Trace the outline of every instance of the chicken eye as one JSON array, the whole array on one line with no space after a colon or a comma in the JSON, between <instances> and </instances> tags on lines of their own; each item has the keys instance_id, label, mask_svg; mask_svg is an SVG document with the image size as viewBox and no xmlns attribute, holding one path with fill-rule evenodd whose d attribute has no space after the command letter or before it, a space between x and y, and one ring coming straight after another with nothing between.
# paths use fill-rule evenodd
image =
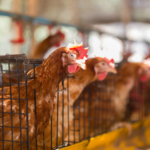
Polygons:
<instances>
[{"instance_id":1,"label":"chicken eye","mask_svg":"<svg viewBox=\"0 0 150 150\"><path fill-rule=\"evenodd\" d=\"M71 58L75 59L76 57L76 55L72 53L70 55Z\"/></svg>"},{"instance_id":2,"label":"chicken eye","mask_svg":"<svg viewBox=\"0 0 150 150\"><path fill-rule=\"evenodd\" d=\"M104 61L102 64L103 65L105 65Z\"/></svg>"}]
</instances>

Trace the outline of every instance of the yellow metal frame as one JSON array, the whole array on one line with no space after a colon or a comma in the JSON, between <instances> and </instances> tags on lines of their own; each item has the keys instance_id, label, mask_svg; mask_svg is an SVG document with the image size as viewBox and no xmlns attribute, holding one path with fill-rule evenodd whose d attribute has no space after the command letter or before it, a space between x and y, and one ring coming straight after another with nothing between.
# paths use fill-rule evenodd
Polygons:
<instances>
[{"instance_id":1,"label":"yellow metal frame","mask_svg":"<svg viewBox=\"0 0 150 150\"><path fill-rule=\"evenodd\" d=\"M91 138L90 141L86 140L68 147L61 149L64 150L142 150L148 148L150 148L150 118L147 119L139 122L132 125L132 132L130 136L127 128L122 128L115 131L111 132Z\"/></svg>"}]
</instances>

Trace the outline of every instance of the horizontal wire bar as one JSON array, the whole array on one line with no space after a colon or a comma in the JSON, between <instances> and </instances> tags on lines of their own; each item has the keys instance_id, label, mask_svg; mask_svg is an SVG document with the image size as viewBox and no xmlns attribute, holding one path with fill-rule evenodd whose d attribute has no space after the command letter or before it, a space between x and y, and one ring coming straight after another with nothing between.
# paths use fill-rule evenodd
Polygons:
<instances>
[{"instance_id":1,"label":"horizontal wire bar","mask_svg":"<svg viewBox=\"0 0 150 150\"><path fill-rule=\"evenodd\" d=\"M4 141L9 142L15 142L20 143L19 141L7 140L1 140L0 138L0 141L2 141L6 142ZM21 142L21 143L26 143L28 142Z\"/></svg>"},{"instance_id":2,"label":"horizontal wire bar","mask_svg":"<svg viewBox=\"0 0 150 150\"><path fill-rule=\"evenodd\" d=\"M12 98L12 100L28 100L26 99L20 99ZM11 98L9 98L0 98L0 100L7 100Z\"/></svg>"},{"instance_id":3,"label":"horizontal wire bar","mask_svg":"<svg viewBox=\"0 0 150 150\"><path fill-rule=\"evenodd\" d=\"M20 114L20 113L16 113L12 112L13 113L9 112L0 112L0 113L11 114ZM21 116L22 115L28 115L25 113L21 113Z\"/></svg>"},{"instance_id":4,"label":"horizontal wire bar","mask_svg":"<svg viewBox=\"0 0 150 150\"><path fill-rule=\"evenodd\" d=\"M11 128L17 128L21 129L19 128L23 129L27 129L27 127L16 127L12 126L14 127L10 126L0 126L0 127Z\"/></svg>"}]
</instances>

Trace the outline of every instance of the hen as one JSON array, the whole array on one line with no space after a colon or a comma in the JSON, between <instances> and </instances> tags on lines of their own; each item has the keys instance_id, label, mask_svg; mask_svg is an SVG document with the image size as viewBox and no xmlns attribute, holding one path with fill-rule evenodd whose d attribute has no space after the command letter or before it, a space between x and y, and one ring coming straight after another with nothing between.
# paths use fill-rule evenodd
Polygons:
<instances>
[{"instance_id":1,"label":"hen","mask_svg":"<svg viewBox=\"0 0 150 150\"><path fill-rule=\"evenodd\" d=\"M136 82L140 77L145 78L149 77L149 71L148 66L143 64L144 63L125 63L121 68L119 72L116 76L108 76L104 82L102 83L97 82L93 83L85 88L83 92L81 93L80 98L79 100L75 102L75 118L74 123L75 127L73 127L75 130L75 134L72 134L73 140L76 142L85 138L91 137L105 132L109 131L114 124L122 121L122 126L126 126L130 130L130 126L126 123L131 116L134 112L134 110L131 110L127 104L134 105L134 109L135 109L135 104L131 104L131 103L130 101L129 103L127 98L131 89L135 86ZM124 101L120 101L122 97L118 97L118 102L116 105L115 100L116 96L123 96L124 93ZM115 77L116 79L116 90L115 87ZM80 111L78 110L79 108L77 107L80 107ZM114 127L116 127L120 124L116 124L118 125ZM124 108L124 111L121 110ZM126 103L122 102L126 101Z\"/></svg>"},{"instance_id":2,"label":"hen","mask_svg":"<svg viewBox=\"0 0 150 150\"><path fill-rule=\"evenodd\" d=\"M98 57L97 58L93 58L89 59L86 60L86 70L84 70L80 69L77 73L74 74L72 78L69 78L67 83L67 78L64 82L64 86L68 89L64 92L64 98L61 94L56 96L58 96L58 102L56 98L54 104L55 104L54 111L52 118L52 125L50 120L49 124L45 130L45 150L50 149L53 147L57 147L61 144L63 144L63 145L68 141L68 137L67 136L69 131L69 141L72 140L72 132L73 131L67 130L72 128L74 115L73 117L73 111L72 106L75 101L79 96L83 89L90 83L97 79L102 80L106 77L108 72L112 72L116 73L116 72L115 68L111 66L111 62L110 62L106 59ZM43 148L43 144L38 144L38 149L42 149ZM38 140L42 140L44 136L38 136ZM59 84L59 90L63 89L61 84ZM51 136L52 134L52 138L51 140ZM52 128L49 127L52 126ZM51 144L52 141L52 146Z\"/></svg>"},{"instance_id":3,"label":"hen","mask_svg":"<svg viewBox=\"0 0 150 150\"><path fill-rule=\"evenodd\" d=\"M115 92L112 98L112 102L113 102L117 115L118 113L118 118L123 119L125 116L126 111L126 107L128 103L128 99L129 93L134 86L137 86L138 81L141 80L143 82L147 81L150 76L150 70L147 64L141 63L128 63L124 64L118 73L117 77L116 78L116 87Z\"/></svg>"},{"instance_id":4,"label":"hen","mask_svg":"<svg viewBox=\"0 0 150 150\"><path fill-rule=\"evenodd\" d=\"M31 50L31 54L29 56L30 59L43 59L43 58L45 54L48 50L50 48L53 46L55 46L59 47L61 42L64 40L65 36L62 32L58 31L55 35L51 35L49 36L40 43L38 45L32 52Z\"/></svg>"},{"instance_id":5,"label":"hen","mask_svg":"<svg viewBox=\"0 0 150 150\"><path fill-rule=\"evenodd\" d=\"M35 68L35 74L36 78L31 80L27 82L27 85L20 85L9 87L5 87L7 94L1 96L0 107L0 127L1 141L6 140L3 145L3 142L0 143L0 149L10 150L13 146L14 150L21 149L20 145L24 149L29 148L29 144L25 145L28 139L30 143L30 147L34 147L32 148L35 149L34 141L36 136L42 134L44 130L47 126L51 118L52 113L53 115L55 93L58 85L61 80L67 76L68 72L71 73L77 72L81 67L85 67L84 64L84 59L86 55L87 51L82 45L68 45L68 47L64 47L60 48L55 51L39 66ZM34 72L32 69L28 74L34 76ZM4 135L4 140L2 136L2 135ZM39 143L43 141L37 141ZM28 119L28 124L26 123ZM12 140L14 141L12 144ZM12 119L9 118L12 117ZM26 138L29 137L29 139Z\"/></svg>"}]
</instances>

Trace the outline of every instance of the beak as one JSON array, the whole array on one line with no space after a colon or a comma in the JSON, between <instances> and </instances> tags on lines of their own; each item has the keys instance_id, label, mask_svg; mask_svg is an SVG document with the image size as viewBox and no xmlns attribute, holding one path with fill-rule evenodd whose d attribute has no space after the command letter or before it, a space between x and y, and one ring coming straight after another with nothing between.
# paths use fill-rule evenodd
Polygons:
<instances>
[{"instance_id":1,"label":"beak","mask_svg":"<svg viewBox=\"0 0 150 150\"><path fill-rule=\"evenodd\" d=\"M75 60L75 61L79 67L80 67L85 70L86 68L85 60L83 59L79 59L81 60Z\"/></svg>"},{"instance_id":2,"label":"beak","mask_svg":"<svg viewBox=\"0 0 150 150\"><path fill-rule=\"evenodd\" d=\"M111 72L115 74L117 73L117 70L115 68L111 67L110 66L109 72Z\"/></svg>"}]
</instances>

